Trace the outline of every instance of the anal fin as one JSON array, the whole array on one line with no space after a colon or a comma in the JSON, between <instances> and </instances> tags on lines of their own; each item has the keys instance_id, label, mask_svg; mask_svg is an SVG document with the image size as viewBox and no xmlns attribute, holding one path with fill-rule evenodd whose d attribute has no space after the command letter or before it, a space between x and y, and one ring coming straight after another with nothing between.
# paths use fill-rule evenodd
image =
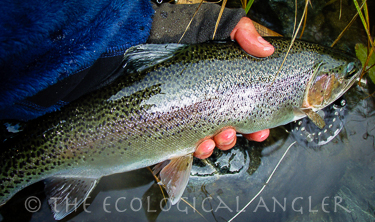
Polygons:
<instances>
[{"instance_id":1,"label":"anal fin","mask_svg":"<svg viewBox=\"0 0 375 222\"><path fill-rule=\"evenodd\" d=\"M76 178L56 177L52 177L45 180L45 192L48 198L48 202L50 206L56 220L60 220L78 208L87 198L90 193L94 188L98 182L100 178Z\"/></svg>"},{"instance_id":2,"label":"anal fin","mask_svg":"<svg viewBox=\"0 0 375 222\"><path fill-rule=\"evenodd\" d=\"M165 186L165 188L169 196L172 205L176 204L180 199L185 189L189 179L192 166L193 158L193 154L189 154L184 156L172 159L170 161L161 171L160 174L161 181ZM157 164L156 168L160 168ZM164 163L159 163L162 164Z\"/></svg>"}]
</instances>

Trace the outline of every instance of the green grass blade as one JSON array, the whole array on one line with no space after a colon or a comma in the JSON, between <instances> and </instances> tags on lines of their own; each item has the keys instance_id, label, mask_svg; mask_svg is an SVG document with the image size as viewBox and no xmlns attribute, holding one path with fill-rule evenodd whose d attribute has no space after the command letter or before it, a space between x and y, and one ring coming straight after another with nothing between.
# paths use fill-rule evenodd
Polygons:
<instances>
[{"instance_id":1,"label":"green grass blade","mask_svg":"<svg viewBox=\"0 0 375 222\"><path fill-rule=\"evenodd\" d=\"M254 1L255 0L249 0L247 3L245 10L246 14L248 13Z\"/></svg>"},{"instance_id":2,"label":"green grass blade","mask_svg":"<svg viewBox=\"0 0 375 222\"><path fill-rule=\"evenodd\" d=\"M366 21L362 12L361 8L358 3L357 0L353 0L354 3L361 20L365 29L371 45L371 47L374 47L373 42L372 40L371 42L371 37L368 27L369 27L367 22L369 21ZM364 0L363 3L364 4L366 4L366 0ZM365 9L366 15L367 13L367 9Z\"/></svg>"}]
</instances>

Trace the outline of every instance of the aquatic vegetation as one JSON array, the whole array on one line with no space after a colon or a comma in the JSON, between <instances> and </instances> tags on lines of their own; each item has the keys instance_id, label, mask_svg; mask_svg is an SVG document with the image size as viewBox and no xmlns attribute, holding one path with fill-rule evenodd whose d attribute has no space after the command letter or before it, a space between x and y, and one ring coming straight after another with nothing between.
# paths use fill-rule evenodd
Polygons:
<instances>
[{"instance_id":1,"label":"aquatic vegetation","mask_svg":"<svg viewBox=\"0 0 375 222\"><path fill-rule=\"evenodd\" d=\"M355 48L357 57L361 62L363 66L363 68L366 64L367 62L367 66L364 69L368 72L370 78L375 84L375 67L374 69L375 61L375 55L374 53L370 54L369 52L369 48L363 44L362 43L358 43Z\"/></svg>"}]
</instances>

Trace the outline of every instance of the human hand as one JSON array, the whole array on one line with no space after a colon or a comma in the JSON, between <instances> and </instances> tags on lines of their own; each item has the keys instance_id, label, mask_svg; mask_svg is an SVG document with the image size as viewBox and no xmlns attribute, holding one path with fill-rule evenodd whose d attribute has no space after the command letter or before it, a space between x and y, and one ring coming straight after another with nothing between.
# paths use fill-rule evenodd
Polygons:
<instances>
[{"instance_id":1,"label":"human hand","mask_svg":"<svg viewBox=\"0 0 375 222\"><path fill-rule=\"evenodd\" d=\"M266 57L271 55L274 51L273 46L263 39L256 30L251 20L247 17L243 17L232 31L230 35L232 40L237 41L240 46L248 53L254 56L261 57ZM213 137L213 139L208 139L199 144L194 154L195 157L202 159L208 158L212 153L215 147L215 146L222 150L227 150L231 148L235 145L236 141L236 132L233 128L229 128L224 130L218 134ZM265 140L269 135L270 131L268 129L260 131L250 134L245 134L244 137L250 140L261 142Z\"/></svg>"}]
</instances>

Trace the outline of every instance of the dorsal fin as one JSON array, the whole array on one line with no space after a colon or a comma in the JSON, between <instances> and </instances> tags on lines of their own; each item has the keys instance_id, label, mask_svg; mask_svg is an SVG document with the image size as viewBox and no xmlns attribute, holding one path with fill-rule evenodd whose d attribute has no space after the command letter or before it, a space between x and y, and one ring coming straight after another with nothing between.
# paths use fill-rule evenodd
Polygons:
<instances>
[{"instance_id":1,"label":"dorsal fin","mask_svg":"<svg viewBox=\"0 0 375 222\"><path fill-rule=\"evenodd\" d=\"M188 45L184 44L178 44L173 43L169 44L143 44L134 46L130 48L125 52L123 62L123 67L127 73L141 72L145 69L149 68L170 58L176 54L180 50L184 49Z\"/></svg>"}]
</instances>

